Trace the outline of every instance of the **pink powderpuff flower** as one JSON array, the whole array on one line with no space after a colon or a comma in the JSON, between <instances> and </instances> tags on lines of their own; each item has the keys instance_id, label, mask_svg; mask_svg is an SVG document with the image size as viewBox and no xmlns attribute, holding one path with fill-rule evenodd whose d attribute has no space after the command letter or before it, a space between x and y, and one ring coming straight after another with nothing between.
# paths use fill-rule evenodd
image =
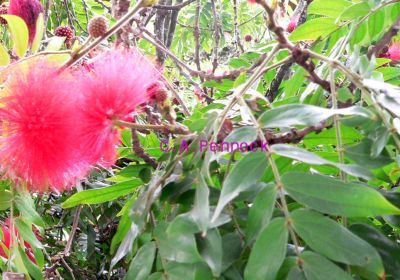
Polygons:
<instances>
[{"instance_id":1,"label":"pink powderpuff flower","mask_svg":"<svg viewBox=\"0 0 400 280\"><path fill-rule=\"evenodd\" d=\"M78 139L81 139L81 149L87 151L87 157L89 162L93 164L100 164L104 166L110 166L115 162L116 156L116 147L120 140L119 132L114 123L115 120L123 120L129 118L135 110L137 106L150 100L151 96L147 89L159 79L160 73L151 62L135 49L126 50L120 49L115 49L97 56L95 60L91 63L91 70L88 74L84 69L78 74L77 78L79 85L79 90L83 96L83 101L81 105L81 127L82 136Z\"/></svg>"},{"instance_id":2,"label":"pink powderpuff flower","mask_svg":"<svg viewBox=\"0 0 400 280\"><path fill-rule=\"evenodd\" d=\"M383 54L382 57L385 57L390 59L395 62L396 62L400 61L400 40L399 42L395 42L390 45L386 53Z\"/></svg>"},{"instance_id":3,"label":"pink powderpuff flower","mask_svg":"<svg viewBox=\"0 0 400 280\"><path fill-rule=\"evenodd\" d=\"M290 21L286 29L286 31L290 33L294 31L297 28L298 22L300 18L300 16L298 15L293 15L290 19Z\"/></svg>"},{"instance_id":4,"label":"pink powderpuff flower","mask_svg":"<svg viewBox=\"0 0 400 280\"><path fill-rule=\"evenodd\" d=\"M29 42L32 43L36 33L36 23L40 13L45 13L42 4L37 0L10 0L9 8L8 13L14 15L21 17L27 25L29 32Z\"/></svg>"},{"instance_id":5,"label":"pink powderpuff flower","mask_svg":"<svg viewBox=\"0 0 400 280\"><path fill-rule=\"evenodd\" d=\"M0 98L0 120L2 125L0 141L0 162L2 171L11 179L25 182L28 188L33 191L46 191L50 189L57 192L73 187L77 179L84 176L89 166L83 162L76 144L78 140L77 125L80 123L76 111L77 96L73 88L73 76L66 71L61 74L57 74L58 67L46 60L30 61L25 67L17 68L7 85L5 91L5 95Z\"/></svg>"}]
</instances>

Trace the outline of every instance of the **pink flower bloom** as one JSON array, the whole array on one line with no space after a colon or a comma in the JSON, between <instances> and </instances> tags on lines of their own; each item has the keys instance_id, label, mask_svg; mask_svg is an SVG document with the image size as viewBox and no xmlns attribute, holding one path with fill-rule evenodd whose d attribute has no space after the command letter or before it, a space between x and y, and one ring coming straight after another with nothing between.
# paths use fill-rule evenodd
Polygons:
<instances>
[{"instance_id":1,"label":"pink flower bloom","mask_svg":"<svg viewBox=\"0 0 400 280\"><path fill-rule=\"evenodd\" d=\"M287 27L286 31L290 33L294 31L297 27L298 23L300 17L298 15L296 16L292 16L290 19L290 21Z\"/></svg>"},{"instance_id":2,"label":"pink flower bloom","mask_svg":"<svg viewBox=\"0 0 400 280\"><path fill-rule=\"evenodd\" d=\"M387 52L387 57L393 61L400 61L400 42L396 42L392 44L391 44Z\"/></svg>"},{"instance_id":3,"label":"pink flower bloom","mask_svg":"<svg viewBox=\"0 0 400 280\"><path fill-rule=\"evenodd\" d=\"M6 87L6 93L0 100L1 107L0 112L0 120L2 124L2 134L0 140L0 161L2 171L12 179L25 182L30 190L39 191L45 191L49 188L58 192L73 186L77 179L85 175L86 166L82 161L76 146L78 140L77 125L79 121L75 112L77 99L72 85L73 77L66 72L61 75L56 74L58 68L46 60L38 60L27 65L27 69L17 68Z\"/></svg>"},{"instance_id":4,"label":"pink flower bloom","mask_svg":"<svg viewBox=\"0 0 400 280\"><path fill-rule=\"evenodd\" d=\"M106 166L112 165L116 158L116 146L120 139L118 131L114 124L114 120L122 120L128 118L135 110L137 106L148 101L150 97L147 90L149 86L155 83L160 76L159 72L152 63L141 54L134 49L129 50L115 49L98 56L91 64L92 71L86 74L78 73L79 85L79 90L83 95L83 99L81 111L82 135L81 139L82 149L87 151L89 161L93 164L99 163Z\"/></svg>"},{"instance_id":5,"label":"pink flower bloom","mask_svg":"<svg viewBox=\"0 0 400 280\"><path fill-rule=\"evenodd\" d=\"M31 44L35 36L36 30L36 24L39 14L44 12L42 4L37 0L10 0L10 3L8 13L14 15L21 17L26 23L28 27L29 31L29 41Z\"/></svg>"}]
</instances>

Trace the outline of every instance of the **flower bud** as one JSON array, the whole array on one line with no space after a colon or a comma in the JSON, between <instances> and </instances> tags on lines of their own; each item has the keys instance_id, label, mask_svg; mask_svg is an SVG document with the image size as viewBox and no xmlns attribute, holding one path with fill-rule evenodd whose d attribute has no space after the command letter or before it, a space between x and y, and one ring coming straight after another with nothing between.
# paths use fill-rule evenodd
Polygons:
<instances>
[{"instance_id":1,"label":"flower bud","mask_svg":"<svg viewBox=\"0 0 400 280\"><path fill-rule=\"evenodd\" d=\"M88 26L88 31L89 35L95 38L103 36L107 31L108 29L108 21L105 17L101 16L98 16L91 19Z\"/></svg>"}]
</instances>

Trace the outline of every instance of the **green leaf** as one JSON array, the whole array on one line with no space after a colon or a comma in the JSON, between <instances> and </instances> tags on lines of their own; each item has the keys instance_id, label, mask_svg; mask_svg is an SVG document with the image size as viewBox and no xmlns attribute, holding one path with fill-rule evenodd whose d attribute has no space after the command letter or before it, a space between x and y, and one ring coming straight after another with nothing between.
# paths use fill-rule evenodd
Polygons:
<instances>
[{"instance_id":1,"label":"green leaf","mask_svg":"<svg viewBox=\"0 0 400 280\"><path fill-rule=\"evenodd\" d=\"M276 279L277 280L282 280L287 279L287 277L291 269L297 266L297 257L291 256L287 256L289 257L286 257L278 272Z\"/></svg>"},{"instance_id":2,"label":"green leaf","mask_svg":"<svg viewBox=\"0 0 400 280\"><path fill-rule=\"evenodd\" d=\"M284 260L286 253L288 234L288 232L284 218L275 218L260 234L251 251L248 262L245 268L244 275L244 280L255 280L274 279L277 275L278 271Z\"/></svg>"},{"instance_id":3,"label":"green leaf","mask_svg":"<svg viewBox=\"0 0 400 280\"><path fill-rule=\"evenodd\" d=\"M368 179L372 178L372 173L367 169L357 165L350 165L337 163L330 161L318 156L315 154L306 150L291 145L283 144L276 144L270 147L271 152L275 153L281 156L287 157L303 162L310 164L317 165L329 165L334 166L343 171L349 174L354 176L363 178Z\"/></svg>"},{"instance_id":4,"label":"green leaf","mask_svg":"<svg viewBox=\"0 0 400 280\"><path fill-rule=\"evenodd\" d=\"M346 264L364 267L378 275L382 275L384 271L382 262L376 250L368 243L352 233L347 229L336 222L318 213L304 209L300 209L291 213L294 228L296 232L306 243L311 249L334 261L341 262Z\"/></svg>"},{"instance_id":5,"label":"green leaf","mask_svg":"<svg viewBox=\"0 0 400 280\"><path fill-rule=\"evenodd\" d=\"M307 251L302 253L300 257L302 261L302 267L304 271L307 280L318 280L322 279L327 280L351 280L353 279L350 275L346 273L336 265L324 257L309 251Z\"/></svg>"},{"instance_id":6,"label":"green leaf","mask_svg":"<svg viewBox=\"0 0 400 280\"><path fill-rule=\"evenodd\" d=\"M0 44L0 66L6 66L10 64L10 56L7 49L5 48L3 44Z\"/></svg>"},{"instance_id":7,"label":"green leaf","mask_svg":"<svg viewBox=\"0 0 400 280\"><path fill-rule=\"evenodd\" d=\"M66 38L67 37L59 37L55 36L55 37L50 38L50 40L47 46L46 47L45 51L49 52L52 51L59 51L62 47Z\"/></svg>"},{"instance_id":8,"label":"green leaf","mask_svg":"<svg viewBox=\"0 0 400 280\"><path fill-rule=\"evenodd\" d=\"M393 161L389 155L383 153L374 158L371 156L372 152L371 148L373 144L372 140L365 138L358 144L348 147L346 147L345 151L345 155L349 157L350 159L363 166L367 168L374 169L387 165Z\"/></svg>"},{"instance_id":9,"label":"green leaf","mask_svg":"<svg viewBox=\"0 0 400 280\"><path fill-rule=\"evenodd\" d=\"M212 275L208 268L204 263L192 264L186 264L174 262L168 262L165 266L165 272L168 276L168 280L180 280L187 279L194 280L213 279ZM165 280L166 276L161 274L160 276L153 276L147 279L149 280Z\"/></svg>"},{"instance_id":10,"label":"green leaf","mask_svg":"<svg viewBox=\"0 0 400 280\"><path fill-rule=\"evenodd\" d=\"M340 109L329 109L311 105L299 104L289 104L274 108L262 114L259 119L260 124L265 128L288 127L299 125L311 126L321 122L337 114L347 116L352 115L356 115L368 118L372 117L371 113L367 110L357 106Z\"/></svg>"},{"instance_id":11,"label":"green leaf","mask_svg":"<svg viewBox=\"0 0 400 280\"><path fill-rule=\"evenodd\" d=\"M206 237L199 237L199 251L203 258L210 268L214 276L215 277L219 277L222 271L222 260L223 256L222 245L222 239L220 234L217 229L213 229L208 231Z\"/></svg>"},{"instance_id":12,"label":"green leaf","mask_svg":"<svg viewBox=\"0 0 400 280\"><path fill-rule=\"evenodd\" d=\"M400 76L400 68L396 67L381 67L375 70L383 74L384 81L390 80L395 78L399 76Z\"/></svg>"},{"instance_id":13,"label":"green leaf","mask_svg":"<svg viewBox=\"0 0 400 280\"><path fill-rule=\"evenodd\" d=\"M237 163L233 169L228 175L224 182L219 200L213 216L211 222L212 223L216 220L225 206L241 192L247 190L255 183L260 179L268 165L267 157L266 153L262 152L251 152L247 154Z\"/></svg>"},{"instance_id":14,"label":"green leaf","mask_svg":"<svg viewBox=\"0 0 400 280\"><path fill-rule=\"evenodd\" d=\"M296 266L291 269L286 280L307 280L307 279L304 273L300 268Z\"/></svg>"},{"instance_id":15,"label":"green leaf","mask_svg":"<svg viewBox=\"0 0 400 280\"><path fill-rule=\"evenodd\" d=\"M131 179L133 180L126 181L112 185L112 186L94 189L86 190L77 193L72 196L65 201L62 205L63 208L69 208L74 207L78 205L85 204L98 204L110 201L122 196L126 195L132 192L139 186L143 183L140 179Z\"/></svg>"},{"instance_id":16,"label":"green leaf","mask_svg":"<svg viewBox=\"0 0 400 280\"><path fill-rule=\"evenodd\" d=\"M315 132L307 135L303 140L304 143L307 148L312 148L321 145L337 145L336 134L336 130L333 126L331 129L326 129L321 132ZM341 125L340 129L342 133L342 140L343 144L355 144L359 142L362 137L362 135L354 128L342 125Z\"/></svg>"},{"instance_id":17,"label":"green leaf","mask_svg":"<svg viewBox=\"0 0 400 280\"><path fill-rule=\"evenodd\" d=\"M24 20L21 18L17 16L13 15L0 15L7 21L7 25L9 28L14 45L16 54L20 57L24 57L28 49L29 37L29 33L28 28Z\"/></svg>"},{"instance_id":18,"label":"green leaf","mask_svg":"<svg viewBox=\"0 0 400 280\"><path fill-rule=\"evenodd\" d=\"M122 216L120 220L119 220L117 232L114 235L111 242L110 251L111 254L114 254L118 244L122 243L121 242L129 231L132 225L132 220L130 216L129 210L131 209L132 205L136 199L136 195L134 195L129 199L128 199L123 208L117 215L118 217L118 214L122 213Z\"/></svg>"},{"instance_id":19,"label":"green leaf","mask_svg":"<svg viewBox=\"0 0 400 280\"><path fill-rule=\"evenodd\" d=\"M226 142L232 143L233 142L239 142L244 143L242 142L250 143L256 140L257 136L257 128L253 126L243 126L245 127L238 128L233 130L224 140Z\"/></svg>"},{"instance_id":20,"label":"green leaf","mask_svg":"<svg viewBox=\"0 0 400 280\"><path fill-rule=\"evenodd\" d=\"M166 231L165 226L162 224L157 227L155 235L159 245L159 250L161 257L171 261L182 263L188 263L192 264L194 263L201 262L202 258L198 251L194 235L195 234L182 230L173 234L167 234Z\"/></svg>"},{"instance_id":21,"label":"green leaf","mask_svg":"<svg viewBox=\"0 0 400 280\"><path fill-rule=\"evenodd\" d=\"M351 20L364 16L370 12L371 8L368 4L367 2L359 2L361 3L357 3L349 7L345 10L343 12L340 16L339 19L342 20Z\"/></svg>"},{"instance_id":22,"label":"green leaf","mask_svg":"<svg viewBox=\"0 0 400 280\"><path fill-rule=\"evenodd\" d=\"M365 21L358 27L354 33L354 34L350 40L350 45L353 46L357 45L360 46L364 46L370 43L370 40L368 34L368 23L369 22Z\"/></svg>"},{"instance_id":23,"label":"green leaf","mask_svg":"<svg viewBox=\"0 0 400 280\"><path fill-rule=\"evenodd\" d=\"M42 218L37 212L35 209L35 206L33 201L29 194L29 193L24 192L20 192L16 195L15 199L15 203L17 208L20 212L24 219L36 225L43 227L45 226L45 224Z\"/></svg>"},{"instance_id":24,"label":"green leaf","mask_svg":"<svg viewBox=\"0 0 400 280\"><path fill-rule=\"evenodd\" d=\"M383 106L397 116L400 116L399 112L400 108L400 100L399 95L400 91L400 87L392 85L392 84L371 79L364 79L363 84L377 92L381 92L377 97L377 101Z\"/></svg>"},{"instance_id":25,"label":"green leaf","mask_svg":"<svg viewBox=\"0 0 400 280\"><path fill-rule=\"evenodd\" d=\"M382 32L382 30L385 30L384 26L385 22L385 10L380 10L372 14L368 19L368 32L370 40L372 40L376 39L381 36Z\"/></svg>"},{"instance_id":26,"label":"green leaf","mask_svg":"<svg viewBox=\"0 0 400 280\"><path fill-rule=\"evenodd\" d=\"M28 242L32 247L39 248L43 248L42 244L39 241L36 237L32 230L32 225L30 225L26 223L22 220L20 218L16 218L15 220L15 224L18 230L18 232L24 240Z\"/></svg>"},{"instance_id":27,"label":"green leaf","mask_svg":"<svg viewBox=\"0 0 400 280\"><path fill-rule=\"evenodd\" d=\"M271 218L274 209L277 192L277 189L273 186L269 186L262 190L257 196L254 201L254 202L249 211L248 220L248 224L246 230L246 237L249 243L255 238L257 238L259 234L268 224Z\"/></svg>"},{"instance_id":28,"label":"green leaf","mask_svg":"<svg viewBox=\"0 0 400 280\"><path fill-rule=\"evenodd\" d=\"M385 268L385 274L393 279L400 279L400 249L397 243L387 237L377 229L369 225L363 224L353 224L350 226L350 230L373 246L378 252L383 260L383 264Z\"/></svg>"},{"instance_id":29,"label":"green leaf","mask_svg":"<svg viewBox=\"0 0 400 280\"><path fill-rule=\"evenodd\" d=\"M154 242L148 242L140 248L135 256L131 262L129 269L124 279L146 280L151 273L156 251L156 246Z\"/></svg>"},{"instance_id":30,"label":"green leaf","mask_svg":"<svg viewBox=\"0 0 400 280\"><path fill-rule=\"evenodd\" d=\"M314 0L308 7L308 12L309 14L313 14L331 17L336 19L344 10L353 5L352 4L352 3L348 1L344 0Z\"/></svg>"},{"instance_id":31,"label":"green leaf","mask_svg":"<svg viewBox=\"0 0 400 280\"><path fill-rule=\"evenodd\" d=\"M40 44L44 34L45 30L44 21L44 17L43 13L40 13L37 19L36 26L36 31L35 36L32 43L31 50L34 55L39 49L40 45Z\"/></svg>"},{"instance_id":32,"label":"green leaf","mask_svg":"<svg viewBox=\"0 0 400 280\"><path fill-rule=\"evenodd\" d=\"M380 125L373 130L368 134L368 138L372 140L371 152L371 156L374 158L378 157L384 149L390 137L390 133L388 128L383 125Z\"/></svg>"},{"instance_id":33,"label":"green leaf","mask_svg":"<svg viewBox=\"0 0 400 280\"><path fill-rule=\"evenodd\" d=\"M239 86L245 82L247 77L247 73L243 72L242 72L236 79L233 85L233 88L235 88Z\"/></svg>"},{"instance_id":34,"label":"green leaf","mask_svg":"<svg viewBox=\"0 0 400 280\"><path fill-rule=\"evenodd\" d=\"M209 224L210 219L209 196L209 189L203 177L199 171L199 175L197 179L198 183L196 189L195 199L193 208L191 212L192 217L196 222L201 231L206 232Z\"/></svg>"},{"instance_id":35,"label":"green leaf","mask_svg":"<svg viewBox=\"0 0 400 280\"><path fill-rule=\"evenodd\" d=\"M11 206L12 196L10 191L4 189L0 191L0 210L5 210L9 208Z\"/></svg>"},{"instance_id":36,"label":"green leaf","mask_svg":"<svg viewBox=\"0 0 400 280\"><path fill-rule=\"evenodd\" d=\"M320 17L314 19L308 20L303 24L299 26L293 31L289 37L290 40L293 41L316 40L320 37L325 37L334 31L339 28L335 23L335 19L331 18Z\"/></svg>"},{"instance_id":37,"label":"green leaf","mask_svg":"<svg viewBox=\"0 0 400 280\"><path fill-rule=\"evenodd\" d=\"M24 271L26 269L31 277L36 280L40 280L44 279L42 274L38 267L31 261L21 247L18 247L17 253L17 257L22 263L24 267Z\"/></svg>"},{"instance_id":38,"label":"green leaf","mask_svg":"<svg viewBox=\"0 0 400 280\"><path fill-rule=\"evenodd\" d=\"M297 172L288 172L282 176L282 182L287 192L297 201L320 212L335 215L341 215L349 217L360 217L391 214L400 214L400 210L389 202L376 190L361 184L352 183L348 183L322 175Z\"/></svg>"},{"instance_id":39,"label":"green leaf","mask_svg":"<svg viewBox=\"0 0 400 280\"><path fill-rule=\"evenodd\" d=\"M242 253L244 248L241 235L240 237L236 232L229 232L222 237L223 258L222 261L222 271L224 271L230 267L233 263L239 259Z\"/></svg>"}]
</instances>

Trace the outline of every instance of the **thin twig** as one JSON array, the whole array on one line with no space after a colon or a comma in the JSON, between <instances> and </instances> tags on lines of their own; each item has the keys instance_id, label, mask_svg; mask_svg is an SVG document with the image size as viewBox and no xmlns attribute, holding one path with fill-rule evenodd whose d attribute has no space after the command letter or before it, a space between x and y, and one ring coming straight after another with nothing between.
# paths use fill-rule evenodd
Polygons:
<instances>
[{"instance_id":1,"label":"thin twig","mask_svg":"<svg viewBox=\"0 0 400 280\"><path fill-rule=\"evenodd\" d=\"M171 10L179 10L188 5L192 3L197 0L190 0L174 5L154 5L153 7L154 9Z\"/></svg>"},{"instance_id":2,"label":"thin twig","mask_svg":"<svg viewBox=\"0 0 400 280\"><path fill-rule=\"evenodd\" d=\"M281 208L284 215L287 227L291 238L294 244L295 252L297 257L297 261L301 264L300 253L301 253L300 248L300 243L294 230L291 217L290 218L290 213L286 199L285 194L284 186L282 182L280 173L275 161L272 156L271 152L266 153L267 160L268 160L272 170L278 192L278 195L281 202ZM267 141L261 128L262 127L258 122L258 121L254 116L251 110L241 96L240 99L242 105L245 106L249 113L249 115L253 123L256 127L258 131L258 135L265 144L268 151L271 151L271 150Z\"/></svg>"},{"instance_id":3,"label":"thin twig","mask_svg":"<svg viewBox=\"0 0 400 280\"><path fill-rule=\"evenodd\" d=\"M344 149L342 141L342 137L340 123L340 116L334 114L333 119L335 128L337 145L336 151L337 149L339 156L339 162L344 165ZM336 109L338 108L337 97L336 86L334 80L334 75L335 71L331 67L330 72L330 81L331 91L332 105L332 109ZM344 181L346 180L346 173L341 170L340 171L340 179Z\"/></svg>"},{"instance_id":4,"label":"thin twig","mask_svg":"<svg viewBox=\"0 0 400 280\"><path fill-rule=\"evenodd\" d=\"M239 51L244 52L244 50L243 46L241 42L239 29L238 26L238 15L237 0L233 0L233 5L234 19L233 17L234 33L235 40L237 47L241 50Z\"/></svg>"},{"instance_id":5,"label":"thin twig","mask_svg":"<svg viewBox=\"0 0 400 280\"><path fill-rule=\"evenodd\" d=\"M62 256L61 259L60 257L62 264L63 262L63 266L67 269L71 276L73 280L75 280L76 279L74 275L73 270L68 264Z\"/></svg>"},{"instance_id":6,"label":"thin twig","mask_svg":"<svg viewBox=\"0 0 400 280\"><path fill-rule=\"evenodd\" d=\"M67 243L63 253L64 256L69 256L71 251L72 245L77 228L80 217L80 213L82 209L82 205L78 205L80 206L77 206L73 221L72 227Z\"/></svg>"},{"instance_id":7,"label":"thin twig","mask_svg":"<svg viewBox=\"0 0 400 280\"><path fill-rule=\"evenodd\" d=\"M194 37L195 45L195 51L194 60L198 71L201 71L200 56L200 31L199 24L201 5L201 0L197 0L196 10L195 15Z\"/></svg>"},{"instance_id":8,"label":"thin twig","mask_svg":"<svg viewBox=\"0 0 400 280\"><path fill-rule=\"evenodd\" d=\"M164 81L169 89L170 89L173 94L173 97L177 99L178 102L182 107L184 115L187 116L187 117L191 115L189 111L189 110L184 102L177 91L174 87L169 81L169 80L164 77Z\"/></svg>"},{"instance_id":9,"label":"thin twig","mask_svg":"<svg viewBox=\"0 0 400 280\"><path fill-rule=\"evenodd\" d=\"M214 39L213 56L213 60L212 64L213 66L212 73L215 73L219 63L218 62L218 51L220 39L220 21L219 16L216 5L216 0L211 0L211 6L213 11L214 25Z\"/></svg>"},{"instance_id":10,"label":"thin twig","mask_svg":"<svg viewBox=\"0 0 400 280\"><path fill-rule=\"evenodd\" d=\"M142 124L132 123L119 120L115 120L114 123L117 126L121 126L133 129L142 130L150 130L162 132L167 133L177 134L181 134L186 135L190 133L187 129L186 127L182 126L162 125L144 124Z\"/></svg>"},{"instance_id":11,"label":"thin twig","mask_svg":"<svg viewBox=\"0 0 400 280\"><path fill-rule=\"evenodd\" d=\"M136 129L131 129L132 149L133 151L138 157L143 159L145 163L146 163L153 167L153 168L157 168L157 163L155 159L151 157L145 151L141 146L139 138Z\"/></svg>"}]
</instances>

